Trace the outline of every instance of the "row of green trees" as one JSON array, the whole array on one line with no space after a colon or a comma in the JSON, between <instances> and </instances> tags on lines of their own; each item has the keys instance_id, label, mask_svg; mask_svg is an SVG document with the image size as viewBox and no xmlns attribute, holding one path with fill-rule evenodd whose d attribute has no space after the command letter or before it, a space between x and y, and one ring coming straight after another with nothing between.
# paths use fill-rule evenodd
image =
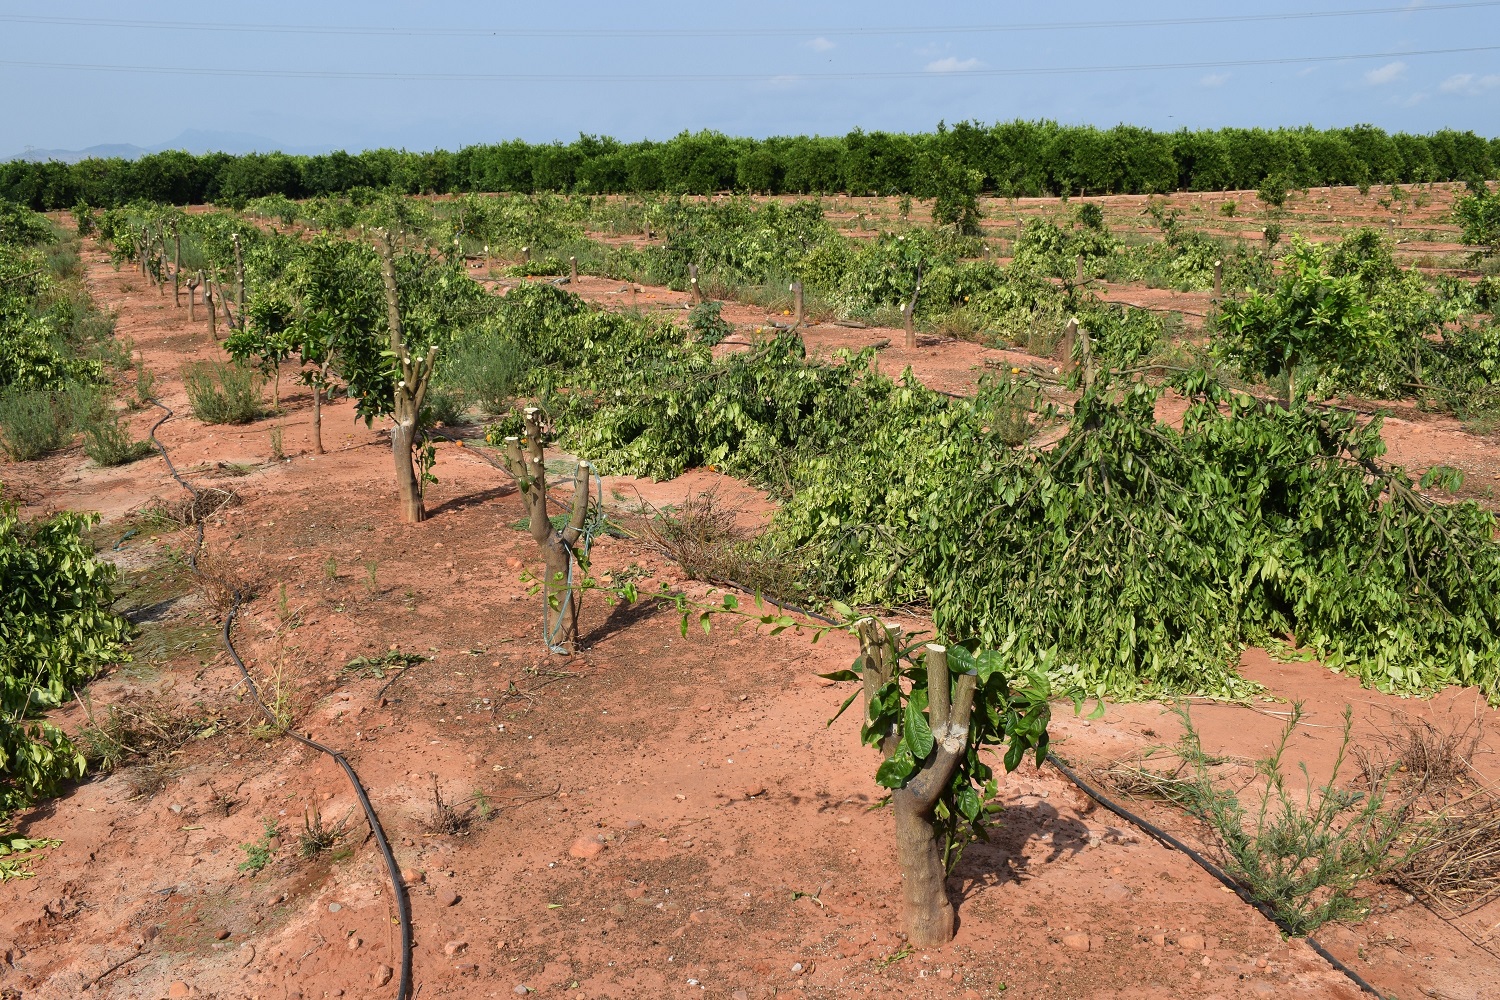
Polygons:
<instances>
[{"instance_id":1,"label":"row of green trees","mask_svg":"<svg viewBox=\"0 0 1500 1000\"><path fill-rule=\"evenodd\" d=\"M935 198L939 179L959 171L976 171L984 189L1006 195L1129 193L1256 188L1270 176L1302 186L1466 180L1493 177L1500 168L1500 140L1445 129L1427 135L1391 134L1373 126L1320 130L1314 128L1185 130L1169 133L1123 125L1108 129L1020 120L989 125L969 121L917 134L854 131L842 137L735 138L711 131L681 134L667 141L624 142L586 134L570 144L515 141L422 153L387 149L313 156L164 152L136 160L92 159L75 164L14 161L0 165L0 195L40 210L63 209L81 200L100 207L141 200L180 204L241 201L276 194L300 199L364 187L391 188L409 193L570 191L595 193L750 191L760 193L905 193Z\"/></svg>"}]
</instances>

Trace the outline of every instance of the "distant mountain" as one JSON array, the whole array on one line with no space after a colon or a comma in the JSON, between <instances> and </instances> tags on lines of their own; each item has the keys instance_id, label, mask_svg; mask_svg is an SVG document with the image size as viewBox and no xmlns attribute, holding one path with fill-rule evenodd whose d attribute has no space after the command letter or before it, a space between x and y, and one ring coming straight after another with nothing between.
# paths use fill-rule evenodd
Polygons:
<instances>
[{"instance_id":1,"label":"distant mountain","mask_svg":"<svg viewBox=\"0 0 1500 1000\"><path fill-rule=\"evenodd\" d=\"M311 154L325 152L334 147L289 147L263 136L247 133L225 132L189 128L170 141L151 147L142 147L127 143L96 145L77 150L28 148L23 152L4 159L42 162L53 160L66 163L72 163L91 158L113 158L134 159L147 155L168 150L181 150L195 154L211 152L242 153L280 151L291 153Z\"/></svg>"}]
</instances>

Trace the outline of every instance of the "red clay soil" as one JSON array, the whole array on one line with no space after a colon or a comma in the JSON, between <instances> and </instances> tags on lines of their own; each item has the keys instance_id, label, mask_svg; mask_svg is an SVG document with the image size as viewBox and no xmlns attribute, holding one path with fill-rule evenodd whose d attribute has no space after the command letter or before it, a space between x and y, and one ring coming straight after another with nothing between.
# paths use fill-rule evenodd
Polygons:
<instances>
[{"instance_id":1,"label":"red clay soil","mask_svg":"<svg viewBox=\"0 0 1500 1000\"><path fill-rule=\"evenodd\" d=\"M244 500L207 524L207 557L217 573L256 587L234 636L263 690L284 692L300 730L344 751L363 779L404 870L415 916L418 996L748 997L1164 998L1357 997L1358 991L1301 942L1291 941L1198 868L1092 804L1053 770L1024 768L1001 783L1002 820L991 844L971 846L950 885L962 922L950 946L912 951L901 941L891 815L875 805L874 752L858 745L856 712L826 727L846 691L815 676L846 665L855 652L848 639L688 630L669 611L586 601L581 655L552 658L541 643L540 605L520 576L539 565L513 487L470 447L442 446L424 524L397 524L386 435L357 423L347 402L325 412L326 456L310 455L306 392L283 385L284 414L240 428L206 427L191 417L182 386L183 365L218 354L199 325L89 248L89 281L158 377L162 399L179 413L158 434L195 483L233 487ZM146 634L172 639L91 685L92 709L153 695L214 721L167 759L93 778L21 819L20 833L62 839L30 878L0 888L0 988L23 997L393 997L399 954L391 888L344 779L331 763L283 738L256 738L242 681L214 638L221 616L195 589L178 587L148 609ZM1309 663L1278 664L1251 650L1244 667L1277 701L1192 708L1209 751L1258 756L1298 699L1308 712L1291 751L1318 775L1328 768L1346 703L1367 732L1396 708L1424 718L1493 717L1470 691L1421 702L1383 697ZM1388 994L1471 1000L1490 995L1500 963L1402 894L1381 893L1370 921L1321 934L1331 949ZM153 566L191 542L188 532L125 536L129 509L183 495L157 457L105 471L73 452L5 470L6 489L34 513L65 506L101 511L103 549L125 569ZM1149 704L1114 706L1092 723L1057 707L1058 750L1087 768L1174 738L1173 719ZM595 571L705 593L645 544L605 536L594 548ZM881 363L961 388L993 353L953 342L904 356L895 337ZM310 810L351 831L334 852L299 859L297 837ZM343 666L394 648L433 657L398 676ZM677 502L720 479L700 470L669 484L641 484L652 503ZM256 875L237 870L269 818L282 830L269 864ZM437 832L434 786L468 823L459 833ZM817 328L819 348L892 333ZM1181 814L1135 805L1192 841L1199 833ZM1460 922L1479 941L1500 918L1493 905ZM270 429L280 425L287 460L270 461ZM740 503L765 511L751 490L725 482ZM146 408L131 423L139 436L157 416ZM71 730L85 721L77 705L60 715ZM1435 428L1412 423L1413 449ZM1475 780L1487 781L1494 762L1482 755Z\"/></svg>"}]
</instances>

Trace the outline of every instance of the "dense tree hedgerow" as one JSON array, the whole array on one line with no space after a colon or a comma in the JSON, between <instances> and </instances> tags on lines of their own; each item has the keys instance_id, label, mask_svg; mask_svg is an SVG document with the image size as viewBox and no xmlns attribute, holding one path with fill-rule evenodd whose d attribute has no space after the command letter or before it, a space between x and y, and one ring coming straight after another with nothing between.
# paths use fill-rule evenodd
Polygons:
<instances>
[{"instance_id":1,"label":"dense tree hedgerow","mask_svg":"<svg viewBox=\"0 0 1500 1000\"><path fill-rule=\"evenodd\" d=\"M115 206L138 200L170 203L239 202L270 195L303 198L367 188L389 188L408 193L492 192L697 193L732 190L760 193L944 194L938 187L944 177L975 178L983 190L1009 196L1255 189L1270 176L1299 186L1467 180L1492 177L1500 166L1500 140L1445 129L1427 135L1391 134L1376 127L1185 130L1168 133L1122 125L1109 129L1020 120L989 125L969 121L918 134L854 131L843 137L736 138L709 131L682 134L667 141L620 142L607 137L583 136L571 143L527 143L519 140L423 153L387 149L302 156L279 153L193 155L172 150L133 160L87 160L74 164L14 161L0 165L0 195L39 210L68 208L81 200L95 206Z\"/></svg>"}]
</instances>

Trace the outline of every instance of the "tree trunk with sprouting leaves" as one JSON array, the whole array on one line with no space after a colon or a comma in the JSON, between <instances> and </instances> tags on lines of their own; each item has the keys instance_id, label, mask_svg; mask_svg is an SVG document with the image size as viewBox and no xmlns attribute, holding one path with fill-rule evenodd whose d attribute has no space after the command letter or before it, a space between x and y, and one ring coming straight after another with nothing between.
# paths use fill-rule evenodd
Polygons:
<instances>
[{"instance_id":1,"label":"tree trunk with sprouting leaves","mask_svg":"<svg viewBox=\"0 0 1500 1000\"><path fill-rule=\"evenodd\" d=\"M951 941L955 931L955 911L947 893L943 843L936 826L935 807L967 750L977 674L963 673L955 681L949 671L946 646L927 644L923 658L928 680L928 720L933 736L933 750L902 786L892 791L898 862L903 878L903 918L909 942L916 947L932 947ZM870 702L898 673L899 628L887 627L871 618L859 622L866 719L870 719ZM902 739L895 729L877 736L877 747L887 759L896 752Z\"/></svg>"},{"instance_id":2,"label":"tree trunk with sprouting leaves","mask_svg":"<svg viewBox=\"0 0 1500 1000\"><path fill-rule=\"evenodd\" d=\"M588 508L591 470L588 462L580 461L575 475L573 505L567 524L560 530L553 526L548 510L548 497L540 412L532 406L523 413L524 436L505 438L507 467L518 483L528 516L529 531L542 553L544 564L544 637L551 653L570 654L576 651L579 588L573 574L582 571L575 547L582 535Z\"/></svg>"},{"instance_id":3,"label":"tree trunk with sprouting leaves","mask_svg":"<svg viewBox=\"0 0 1500 1000\"><path fill-rule=\"evenodd\" d=\"M391 350L397 364L400 376L394 392L393 424L391 436L398 496L404 522L415 523L425 520L421 475L417 467L416 450L421 410L428 384L435 366L437 346L429 347L425 358L414 360L406 347L400 314L393 256L388 237L382 233L376 237L381 253Z\"/></svg>"}]
</instances>

